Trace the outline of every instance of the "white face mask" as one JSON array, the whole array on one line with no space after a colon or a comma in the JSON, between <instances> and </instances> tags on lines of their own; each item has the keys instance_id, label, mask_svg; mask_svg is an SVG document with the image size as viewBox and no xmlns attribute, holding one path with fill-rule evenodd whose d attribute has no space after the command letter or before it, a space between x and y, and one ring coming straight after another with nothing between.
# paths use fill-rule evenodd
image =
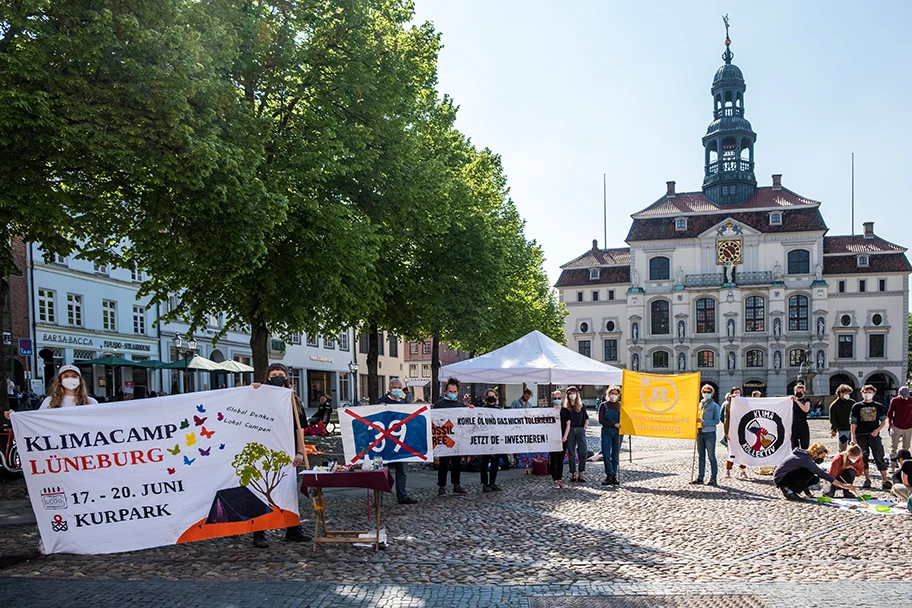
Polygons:
<instances>
[{"instance_id":1,"label":"white face mask","mask_svg":"<svg viewBox=\"0 0 912 608\"><path fill-rule=\"evenodd\" d=\"M576 399L576 395L575 394L571 394L567 396L567 397L569 401L573 401Z\"/></svg>"},{"instance_id":2,"label":"white face mask","mask_svg":"<svg viewBox=\"0 0 912 608\"><path fill-rule=\"evenodd\" d=\"M62 386L66 389L73 390L77 389L80 385L80 378L66 378L61 381Z\"/></svg>"},{"instance_id":3,"label":"white face mask","mask_svg":"<svg viewBox=\"0 0 912 608\"><path fill-rule=\"evenodd\" d=\"M619 396L615 394L611 394L610 396L609 394L609 401L614 402L618 401Z\"/></svg>"},{"instance_id":4,"label":"white face mask","mask_svg":"<svg viewBox=\"0 0 912 608\"><path fill-rule=\"evenodd\" d=\"M871 393L863 393L863 397L864 401L870 401L873 399L874 395Z\"/></svg>"},{"instance_id":5,"label":"white face mask","mask_svg":"<svg viewBox=\"0 0 912 608\"><path fill-rule=\"evenodd\" d=\"M853 463L853 464L858 461L858 458L851 458L851 457L847 460L849 460L849 462Z\"/></svg>"}]
</instances>

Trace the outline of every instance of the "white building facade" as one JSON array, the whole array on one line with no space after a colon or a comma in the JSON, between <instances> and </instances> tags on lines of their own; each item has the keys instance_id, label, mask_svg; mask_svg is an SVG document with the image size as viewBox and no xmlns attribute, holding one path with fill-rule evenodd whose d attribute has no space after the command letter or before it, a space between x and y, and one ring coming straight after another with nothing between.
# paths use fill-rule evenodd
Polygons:
<instances>
[{"instance_id":1,"label":"white building facade","mask_svg":"<svg viewBox=\"0 0 912 608\"><path fill-rule=\"evenodd\" d=\"M582 353L619 367L654 373L698 372L723 395L734 385L766 395L786 395L800 378L814 395L832 395L840 383L859 389L870 382L884 399L907 382L909 265L905 248L877 237L870 221L858 236L830 236L820 210L821 204L784 188L780 175L773 175L770 186L758 187L754 173L754 144L757 136L744 116L744 79L726 49L725 62L713 80L714 117L704 137L705 173L702 191L677 193L674 182L668 182L665 196L635 214L624 248L600 249L594 241L591 250L562 266L562 273L556 285L569 313L564 324L568 344Z\"/></svg>"}]
</instances>

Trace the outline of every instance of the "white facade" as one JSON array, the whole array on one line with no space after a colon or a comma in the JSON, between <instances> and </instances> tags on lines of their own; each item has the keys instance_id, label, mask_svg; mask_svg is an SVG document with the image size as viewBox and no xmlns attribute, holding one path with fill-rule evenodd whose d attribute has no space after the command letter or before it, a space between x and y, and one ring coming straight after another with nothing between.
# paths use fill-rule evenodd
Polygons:
<instances>
[{"instance_id":1,"label":"white facade","mask_svg":"<svg viewBox=\"0 0 912 608\"><path fill-rule=\"evenodd\" d=\"M29 246L30 306L35 357L31 358L33 377L49 381L61 365L72 364L79 365L92 393L100 397L113 397L119 391L134 389L137 396L161 389L157 372L141 368L82 365L80 361L111 355L134 360L160 359L158 329L153 325L157 315L156 307L149 304L149 298L137 298L137 293L143 279L142 274L126 269L99 266L75 257L64 258L57 255L51 263L45 263L39 246L33 243Z\"/></svg>"}]
</instances>

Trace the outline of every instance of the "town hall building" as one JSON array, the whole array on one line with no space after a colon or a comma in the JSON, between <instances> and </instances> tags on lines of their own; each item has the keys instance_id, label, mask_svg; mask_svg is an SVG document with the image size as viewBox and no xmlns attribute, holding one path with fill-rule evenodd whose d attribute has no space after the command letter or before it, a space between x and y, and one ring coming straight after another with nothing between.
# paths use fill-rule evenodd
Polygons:
<instances>
[{"instance_id":1,"label":"town hall building","mask_svg":"<svg viewBox=\"0 0 912 608\"><path fill-rule=\"evenodd\" d=\"M861 236L830 236L819 207L821 203L789 190L777 173L768 185L759 186L753 169L756 135L745 116L745 81L726 40L724 63L716 72L712 84L713 118L704 137L704 180L700 192L677 192L675 182L668 182L665 195L635 214L623 248L600 249L594 240L592 249L564 265L556 286L569 314L564 321L568 347L617 367L653 373L698 372L723 395L733 386L762 391L763 396L787 394L801 378L812 395L832 395L840 383L859 389L868 382L878 387L878 397L894 394L907 380L910 265L903 247L877 237L873 222L864 223Z\"/></svg>"}]
</instances>

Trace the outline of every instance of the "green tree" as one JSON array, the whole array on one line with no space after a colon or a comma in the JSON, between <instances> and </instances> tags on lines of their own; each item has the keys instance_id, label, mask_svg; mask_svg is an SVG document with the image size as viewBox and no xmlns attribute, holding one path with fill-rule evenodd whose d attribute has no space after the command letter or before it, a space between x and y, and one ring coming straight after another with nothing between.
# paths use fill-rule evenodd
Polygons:
<instances>
[{"instance_id":1,"label":"green tree","mask_svg":"<svg viewBox=\"0 0 912 608\"><path fill-rule=\"evenodd\" d=\"M292 462L288 454L281 451L271 450L256 442L252 442L245 445L244 449L233 458L232 465L242 486L251 486L266 499L269 505L274 508L279 508L272 497L272 493L287 474L286 468Z\"/></svg>"}]
</instances>

